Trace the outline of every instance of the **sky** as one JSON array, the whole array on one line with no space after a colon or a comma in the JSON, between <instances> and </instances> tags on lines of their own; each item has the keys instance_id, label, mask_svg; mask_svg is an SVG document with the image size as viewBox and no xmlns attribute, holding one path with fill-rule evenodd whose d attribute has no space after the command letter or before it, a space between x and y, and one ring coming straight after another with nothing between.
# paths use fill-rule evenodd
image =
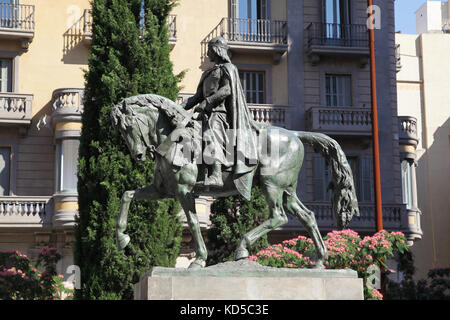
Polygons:
<instances>
[{"instance_id":1,"label":"sky","mask_svg":"<svg viewBox=\"0 0 450 320\"><path fill-rule=\"evenodd\" d=\"M396 22L395 31L402 31L402 33L411 34L416 34L416 20L415 13L427 0L395 0L395 18ZM445 0L440 2L446 2Z\"/></svg>"}]
</instances>

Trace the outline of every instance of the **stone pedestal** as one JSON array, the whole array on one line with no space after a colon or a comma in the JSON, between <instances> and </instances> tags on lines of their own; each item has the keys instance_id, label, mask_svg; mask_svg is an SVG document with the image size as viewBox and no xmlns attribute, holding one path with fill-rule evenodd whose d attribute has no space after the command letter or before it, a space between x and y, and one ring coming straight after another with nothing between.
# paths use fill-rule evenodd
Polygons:
<instances>
[{"instance_id":1,"label":"stone pedestal","mask_svg":"<svg viewBox=\"0 0 450 320\"><path fill-rule=\"evenodd\" d=\"M357 273L352 270L325 270L276 268L264 267L253 261L244 260L235 262L227 262L202 269L192 270L188 269L155 267L145 274L135 286L134 293L134 300L363 300L363 281L357 277Z\"/></svg>"}]
</instances>

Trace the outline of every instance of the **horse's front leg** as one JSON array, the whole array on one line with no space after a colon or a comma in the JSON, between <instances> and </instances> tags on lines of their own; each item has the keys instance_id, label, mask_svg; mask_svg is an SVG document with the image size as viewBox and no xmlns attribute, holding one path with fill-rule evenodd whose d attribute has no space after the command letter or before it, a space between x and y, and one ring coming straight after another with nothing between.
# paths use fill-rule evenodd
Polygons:
<instances>
[{"instance_id":1,"label":"horse's front leg","mask_svg":"<svg viewBox=\"0 0 450 320\"><path fill-rule=\"evenodd\" d=\"M160 193L159 193L154 185L151 185L144 188L133 190L125 191L121 199L120 212L116 224L116 243L119 250L123 250L127 246L130 241L130 237L126 234L124 232L127 226L127 220L129 208L131 201L136 200L156 200L162 198Z\"/></svg>"},{"instance_id":2,"label":"horse's front leg","mask_svg":"<svg viewBox=\"0 0 450 320\"><path fill-rule=\"evenodd\" d=\"M190 192L183 185L178 187L177 197L183 209L186 216L189 227L194 241L195 247L196 259L190 264L189 268L193 269L196 268L203 268L203 262L206 262L207 256L207 250L203 238L200 227L198 218L195 207L195 199L194 195Z\"/></svg>"}]
</instances>

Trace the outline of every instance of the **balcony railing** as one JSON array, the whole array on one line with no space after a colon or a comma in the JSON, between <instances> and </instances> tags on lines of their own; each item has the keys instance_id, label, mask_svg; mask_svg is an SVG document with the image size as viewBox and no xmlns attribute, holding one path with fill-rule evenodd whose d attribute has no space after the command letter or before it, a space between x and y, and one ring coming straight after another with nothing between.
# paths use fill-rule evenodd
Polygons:
<instances>
[{"instance_id":1,"label":"balcony railing","mask_svg":"<svg viewBox=\"0 0 450 320\"><path fill-rule=\"evenodd\" d=\"M366 25L350 24L320 23L311 23L307 28L308 40L308 44L310 47L315 45L320 46L354 47L363 47L367 48L369 44L368 37L368 30Z\"/></svg>"},{"instance_id":2,"label":"balcony railing","mask_svg":"<svg viewBox=\"0 0 450 320\"><path fill-rule=\"evenodd\" d=\"M289 111L290 107L286 106L277 105L269 104L248 104L253 120L260 123L265 123L277 126L284 127L288 127ZM180 104L187 100L187 99L193 95L193 94L180 93L176 102Z\"/></svg>"},{"instance_id":3,"label":"balcony railing","mask_svg":"<svg viewBox=\"0 0 450 320\"><path fill-rule=\"evenodd\" d=\"M288 125L287 123L289 107L276 105L266 104L248 104L249 108L254 120L257 122L269 124L282 127L287 127Z\"/></svg>"},{"instance_id":4,"label":"balcony railing","mask_svg":"<svg viewBox=\"0 0 450 320\"><path fill-rule=\"evenodd\" d=\"M34 13L35 8L34 5L12 4L4 3L0 3L0 28L16 29L21 30L30 31L34 31L35 26Z\"/></svg>"},{"instance_id":5,"label":"balcony railing","mask_svg":"<svg viewBox=\"0 0 450 320\"><path fill-rule=\"evenodd\" d=\"M25 94L9 93L4 92L0 94L0 123L9 124L21 124L28 125L31 123L32 113L32 105L33 95L29 94Z\"/></svg>"},{"instance_id":6,"label":"balcony railing","mask_svg":"<svg viewBox=\"0 0 450 320\"><path fill-rule=\"evenodd\" d=\"M208 42L212 39L218 36L222 36L227 41L229 46L232 51L257 53L255 52L274 54L274 59L278 60L284 52L286 52L288 47L287 40L287 22L274 20L262 19L229 18L225 17L220 22L207 36L202 42L202 54L206 58Z\"/></svg>"},{"instance_id":7,"label":"balcony railing","mask_svg":"<svg viewBox=\"0 0 450 320\"><path fill-rule=\"evenodd\" d=\"M371 110L366 108L340 107L311 107L306 114L306 124L307 130L329 134L348 135L370 135L372 131L372 121Z\"/></svg>"},{"instance_id":8,"label":"balcony railing","mask_svg":"<svg viewBox=\"0 0 450 320\"><path fill-rule=\"evenodd\" d=\"M85 9L82 17L83 27L83 33L85 40L85 41L90 42L92 39L92 28L93 24L92 13L91 9ZM176 15L169 15L168 18L169 41L172 47L176 42L177 38L177 36ZM143 29L141 24L140 34L141 38L143 34Z\"/></svg>"},{"instance_id":9,"label":"balcony railing","mask_svg":"<svg viewBox=\"0 0 450 320\"><path fill-rule=\"evenodd\" d=\"M168 18L168 22L169 38L169 42L172 46L176 43L177 39L177 27L176 20L177 16L175 15L169 15Z\"/></svg>"},{"instance_id":10,"label":"balcony railing","mask_svg":"<svg viewBox=\"0 0 450 320\"><path fill-rule=\"evenodd\" d=\"M2 196L0 199L0 227L38 226L39 227L51 220L52 210L50 204L49 206L50 197L36 197Z\"/></svg>"},{"instance_id":11,"label":"balcony railing","mask_svg":"<svg viewBox=\"0 0 450 320\"><path fill-rule=\"evenodd\" d=\"M84 92L84 88L63 88L53 91L53 110L58 112L58 111L66 109L71 109L71 110L81 114L83 110L84 105L83 104Z\"/></svg>"},{"instance_id":12,"label":"balcony railing","mask_svg":"<svg viewBox=\"0 0 450 320\"><path fill-rule=\"evenodd\" d=\"M17 39L21 41L21 46L26 52L34 36L35 24L34 15L35 9L34 5L11 4L7 3L0 3L0 38L7 39Z\"/></svg>"},{"instance_id":13,"label":"balcony railing","mask_svg":"<svg viewBox=\"0 0 450 320\"><path fill-rule=\"evenodd\" d=\"M307 41L307 52L311 59L312 64L315 65L320 61L321 56L354 56L359 58L361 67L363 67L368 63L369 49L368 30L366 25L348 24L318 23L311 23L306 27Z\"/></svg>"},{"instance_id":14,"label":"balcony railing","mask_svg":"<svg viewBox=\"0 0 450 320\"><path fill-rule=\"evenodd\" d=\"M83 30L83 34L85 38L86 41L91 41L92 39L92 18L91 9L85 9L82 18Z\"/></svg>"},{"instance_id":15,"label":"balcony railing","mask_svg":"<svg viewBox=\"0 0 450 320\"><path fill-rule=\"evenodd\" d=\"M398 117L399 127L399 143L405 145L410 145L417 146L418 142L417 124L417 120L415 117L407 116L400 116Z\"/></svg>"},{"instance_id":16,"label":"balcony railing","mask_svg":"<svg viewBox=\"0 0 450 320\"><path fill-rule=\"evenodd\" d=\"M401 204L383 204L382 208L383 220L383 227L387 230L398 230L408 232L407 213L405 205ZM314 212L319 228L324 231L334 230L338 228L337 222L330 202L304 202L305 206L309 209ZM373 203L359 203L360 217L354 217L348 227L358 232L371 232L375 230L375 223L376 219L375 212L375 207ZM288 224L287 229L303 228L298 222L293 220Z\"/></svg>"}]
</instances>

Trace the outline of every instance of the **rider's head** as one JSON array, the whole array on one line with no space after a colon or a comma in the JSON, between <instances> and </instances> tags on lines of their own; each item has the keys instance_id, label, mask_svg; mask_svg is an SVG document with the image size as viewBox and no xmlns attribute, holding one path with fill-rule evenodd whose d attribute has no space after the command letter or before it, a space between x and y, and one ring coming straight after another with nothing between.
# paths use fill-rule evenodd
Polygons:
<instances>
[{"instance_id":1,"label":"rider's head","mask_svg":"<svg viewBox=\"0 0 450 320\"><path fill-rule=\"evenodd\" d=\"M212 61L219 62L231 62L231 61L228 55L228 50L229 48L224 38L220 36L219 36L210 40L208 44L208 56Z\"/></svg>"}]
</instances>

